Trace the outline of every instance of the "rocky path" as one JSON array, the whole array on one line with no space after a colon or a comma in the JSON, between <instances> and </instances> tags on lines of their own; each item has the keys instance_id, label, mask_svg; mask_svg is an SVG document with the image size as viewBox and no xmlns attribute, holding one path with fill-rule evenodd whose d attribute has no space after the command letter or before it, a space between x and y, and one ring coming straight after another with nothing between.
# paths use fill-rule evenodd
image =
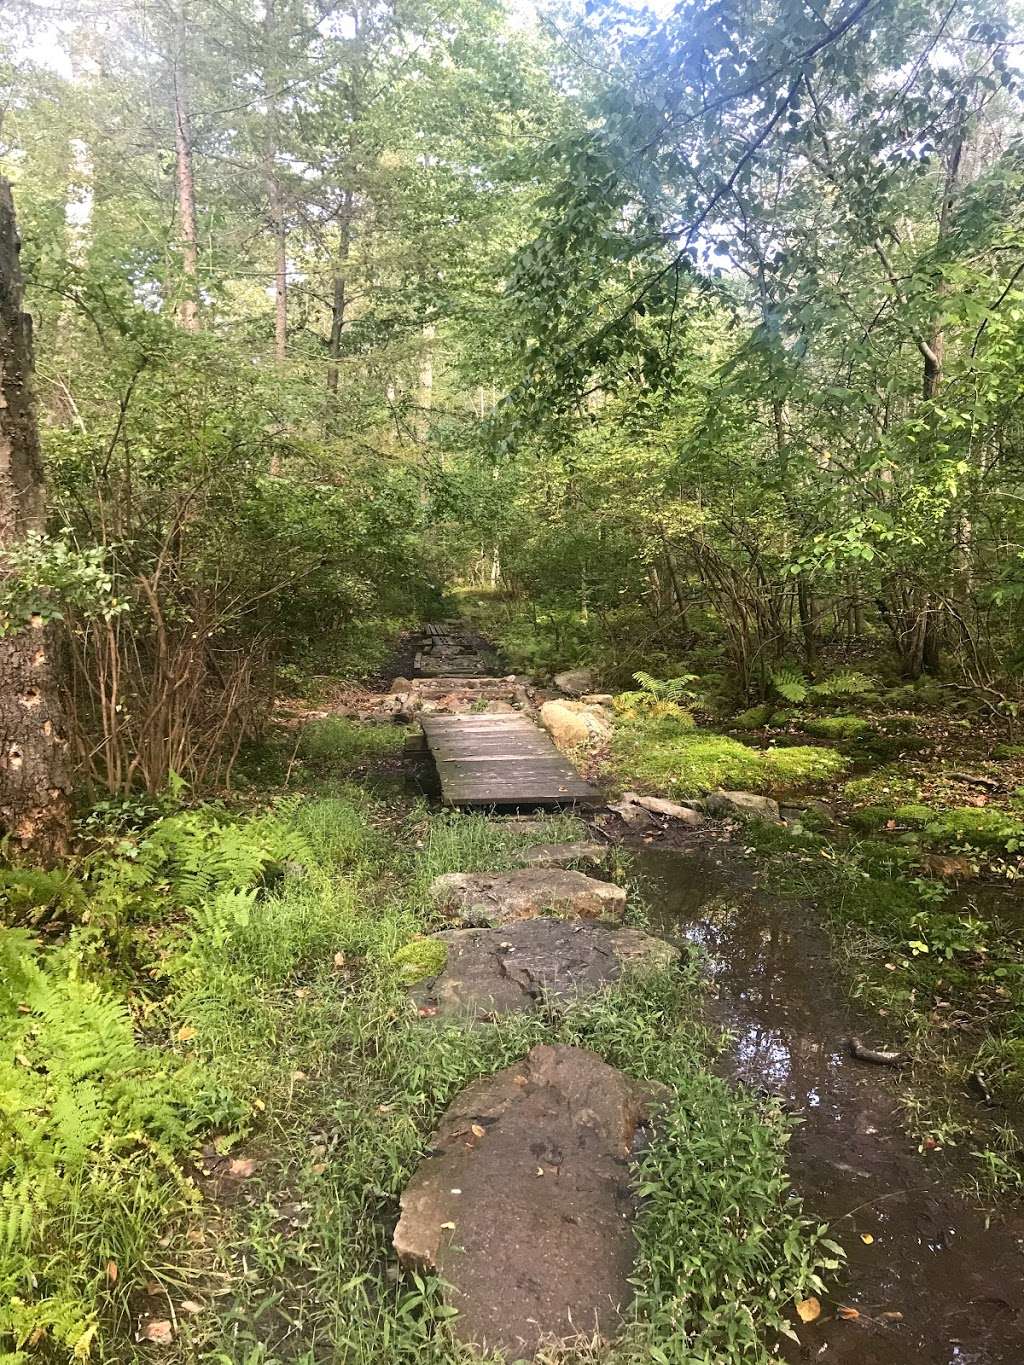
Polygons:
<instances>
[{"instance_id":1,"label":"rocky path","mask_svg":"<svg viewBox=\"0 0 1024 1365\"><path fill-rule=\"evenodd\" d=\"M448 1108L403 1196L393 1244L403 1265L439 1273L457 1315L452 1322L456 1337L483 1350L502 1350L511 1361L534 1356L543 1345L613 1339L632 1296L630 1280L635 1254L630 1164L658 1104L668 1095L611 1067L590 1050L559 1045L535 1047L517 1063L468 1087ZM605 851L591 843L526 849L521 871L442 875L429 888L434 904L457 926L432 935L445 951L444 966L410 990L424 1027L449 1019L476 1028L496 1027L502 1019L591 995L614 983L629 964L671 965L679 950L621 921L627 898L621 887L558 864L592 863Z\"/></svg>"}]
</instances>

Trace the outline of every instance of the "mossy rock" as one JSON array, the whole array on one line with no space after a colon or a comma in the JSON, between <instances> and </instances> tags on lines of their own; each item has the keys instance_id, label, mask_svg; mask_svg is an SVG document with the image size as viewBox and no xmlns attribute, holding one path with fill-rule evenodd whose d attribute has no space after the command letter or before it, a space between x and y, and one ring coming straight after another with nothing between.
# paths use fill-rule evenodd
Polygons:
<instances>
[{"instance_id":1,"label":"mossy rock","mask_svg":"<svg viewBox=\"0 0 1024 1365\"><path fill-rule=\"evenodd\" d=\"M808 733L823 738L837 740L852 740L858 738L871 730L871 724L862 717L850 713L816 718L806 722L805 728Z\"/></svg>"},{"instance_id":2,"label":"mossy rock","mask_svg":"<svg viewBox=\"0 0 1024 1365\"><path fill-rule=\"evenodd\" d=\"M981 850L999 850L1014 853L1024 847L1024 822L1013 814L993 807L959 807L941 812L930 812L930 818L924 827L928 839L935 846L964 845Z\"/></svg>"},{"instance_id":3,"label":"mossy rock","mask_svg":"<svg viewBox=\"0 0 1024 1365\"><path fill-rule=\"evenodd\" d=\"M614 739L615 759L620 772L631 783L642 783L680 797L700 795L718 789L747 791L761 794L834 780L846 770L850 761L833 748L809 746L782 747L758 750L731 737L702 730L667 735L658 724L633 723L619 727Z\"/></svg>"},{"instance_id":4,"label":"mossy rock","mask_svg":"<svg viewBox=\"0 0 1024 1365\"><path fill-rule=\"evenodd\" d=\"M775 708L767 703L750 708L740 713L733 718L732 724L734 728L742 730L754 730L763 728L769 724L775 714Z\"/></svg>"},{"instance_id":5,"label":"mossy rock","mask_svg":"<svg viewBox=\"0 0 1024 1365\"><path fill-rule=\"evenodd\" d=\"M397 950L392 957L391 963L397 970L400 980L406 984L412 984L437 975L444 970L447 960L447 948L444 943L432 938L419 938L410 941Z\"/></svg>"}]
</instances>

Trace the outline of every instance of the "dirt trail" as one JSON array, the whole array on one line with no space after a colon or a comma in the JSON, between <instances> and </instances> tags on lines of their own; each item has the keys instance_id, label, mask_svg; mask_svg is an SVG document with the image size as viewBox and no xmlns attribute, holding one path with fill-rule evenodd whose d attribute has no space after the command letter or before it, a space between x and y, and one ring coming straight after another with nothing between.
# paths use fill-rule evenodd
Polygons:
<instances>
[{"instance_id":1,"label":"dirt trail","mask_svg":"<svg viewBox=\"0 0 1024 1365\"><path fill-rule=\"evenodd\" d=\"M727 1062L731 1074L749 1085L778 1093L803 1119L792 1140L788 1167L810 1214L827 1220L849 1253L849 1266L818 1322L800 1327L801 1346L786 1344L782 1352L789 1361L821 1360L847 1365L1020 1365L1024 1360L1024 1213L992 1220L949 1190L950 1174L916 1151L900 1121L897 1105L898 1078L890 1071L851 1059L846 1042L858 1023L845 1004L845 991L830 963L828 939L802 907L772 900L726 872L721 850L697 846L693 852L637 850L640 889L654 914L653 932L701 946L708 956L718 1016L736 1037ZM860 1317L847 1321L834 1315L838 1305L856 1308Z\"/></svg>"}]
</instances>

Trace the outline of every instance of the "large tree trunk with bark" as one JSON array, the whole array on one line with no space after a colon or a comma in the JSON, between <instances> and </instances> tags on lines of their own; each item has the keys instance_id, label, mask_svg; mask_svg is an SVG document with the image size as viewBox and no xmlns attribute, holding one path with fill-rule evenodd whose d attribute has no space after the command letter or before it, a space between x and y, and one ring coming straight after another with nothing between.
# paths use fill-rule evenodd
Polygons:
<instances>
[{"instance_id":1,"label":"large tree trunk with bark","mask_svg":"<svg viewBox=\"0 0 1024 1365\"><path fill-rule=\"evenodd\" d=\"M58 688L59 639L56 627L33 615L29 620L11 619L0 639L0 830L37 861L50 862L67 851L70 825L70 788L67 729ZM32 321L22 310L22 282L14 208L9 183L0 179L0 590L10 574L6 552L32 532L42 532L45 522L45 489L32 392Z\"/></svg>"}]
</instances>

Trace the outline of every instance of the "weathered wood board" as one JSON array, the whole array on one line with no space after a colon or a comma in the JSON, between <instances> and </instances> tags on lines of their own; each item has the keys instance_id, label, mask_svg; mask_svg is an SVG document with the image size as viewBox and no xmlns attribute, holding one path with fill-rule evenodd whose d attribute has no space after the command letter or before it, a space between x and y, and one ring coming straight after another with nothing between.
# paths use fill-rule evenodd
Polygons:
<instances>
[{"instance_id":1,"label":"weathered wood board","mask_svg":"<svg viewBox=\"0 0 1024 1365\"><path fill-rule=\"evenodd\" d=\"M525 717L517 715L468 714L453 716L422 716L419 721L439 775L443 804L455 807L484 807L593 806L600 802L599 792L581 778L572 764L555 747L547 734Z\"/></svg>"}]
</instances>

